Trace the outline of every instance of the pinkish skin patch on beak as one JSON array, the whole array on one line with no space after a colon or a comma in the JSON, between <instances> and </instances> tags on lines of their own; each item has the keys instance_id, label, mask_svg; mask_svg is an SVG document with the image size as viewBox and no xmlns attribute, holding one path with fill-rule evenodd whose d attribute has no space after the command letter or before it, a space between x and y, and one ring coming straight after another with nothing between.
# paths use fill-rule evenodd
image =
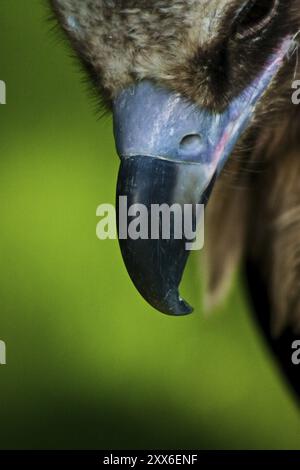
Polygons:
<instances>
[{"instance_id":1,"label":"pinkish skin patch on beak","mask_svg":"<svg viewBox=\"0 0 300 470\"><path fill-rule=\"evenodd\" d=\"M239 97L235 99L229 107L230 121L224 132L220 141L217 146L212 160L215 164L215 169L218 167L219 174L227 159L229 153L231 153L236 142L247 126L253 115L256 107L259 101L282 66L286 57L294 45L294 39L288 35L282 42L275 53L271 55L263 71Z\"/></svg>"}]
</instances>

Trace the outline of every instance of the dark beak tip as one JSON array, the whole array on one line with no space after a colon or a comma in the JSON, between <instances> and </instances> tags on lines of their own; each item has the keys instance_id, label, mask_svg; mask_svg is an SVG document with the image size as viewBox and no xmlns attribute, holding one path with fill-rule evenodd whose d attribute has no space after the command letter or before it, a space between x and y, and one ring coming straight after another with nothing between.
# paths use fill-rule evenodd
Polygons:
<instances>
[{"instance_id":1,"label":"dark beak tip","mask_svg":"<svg viewBox=\"0 0 300 470\"><path fill-rule=\"evenodd\" d=\"M171 290L166 296L163 300L158 302L156 301L152 302L148 300L148 301L154 308L167 315L172 316L178 316L178 317L190 315L194 310L185 300L180 297L177 290Z\"/></svg>"},{"instance_id":2,"label":"dark beak tip","mask_svg":"<svg viewBox=\"0 0 300 470\"><path fill-rule=\"evenodd\" d=\"M179 294L179 287L188 257L189 252L186 248L186 240L184 236L178 239L174 235L172 228L168 239L162 237L152 239L147 236L145 239L135 238L131 236L119 237L119 241L122 254L127 270L135 287L146 301L155 309L167 315L174 316L185 316L190 314L194 311L190 306ZM148 219L151 212L151 203L160 205L167 202L171 206L174 201L183 199L181 192L177 198L176 192L178 176L182 168L180 164L176 164L159 159L139 156L125 158L121 163L117 188L117 221L118 231L120 236L120 214L124 215L127 220L125 231L128 235L128 208L137 203L142 204L147 210L146 214L147 230L153 221ZM119 204L119 196L126 197L126 206ZM162 219L159 219L159 224L162 224ZM198 194L194 201L199 199Z\"/></svg>"}]
</instances>

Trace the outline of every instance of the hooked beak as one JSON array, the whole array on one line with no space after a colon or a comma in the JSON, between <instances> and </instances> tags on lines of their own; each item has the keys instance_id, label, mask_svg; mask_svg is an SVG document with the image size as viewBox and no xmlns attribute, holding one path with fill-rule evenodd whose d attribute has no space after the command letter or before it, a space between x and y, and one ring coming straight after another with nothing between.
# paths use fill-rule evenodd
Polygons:
<instances>
[{"instance_id":1,"label":"hooked beak","mask_svg":"<svg viewBox=\"0 0 300 470\"><path fill-rule=\"evenodd\" d=\"M121 160L117 189L118 234L122 255L129 274L134 284L145 300L158 310L166 314L181 316L191 313L192 309L180 296L178 290L187 260L189 252L186 248L187 239L184 234L181 238L176 235L176 226L172 225L168 237L163 236L162 217L157 221L156 237L132 236L119 224L128 214L132 221L133 212L124 214L124 197L126 197L126 208L135 207L139 213L142 207L147 209L143 222L148 228L152 221L152 206L159 207L167 204L169 208L175 205L184 211L184 205L190 205L193 209L193 226L197 221L197 205L202 204L206 205L215 180L221 171L241 135L249 123L257 103L280 67L290 45L285 41L278 52L271 57L262 74L238 97L233 101L223 113L213 113L185 100L182 96L160 87L149 81L143 81L122 91L114 101L114 131L117 150Z\"/></svg>"}]
</instances>

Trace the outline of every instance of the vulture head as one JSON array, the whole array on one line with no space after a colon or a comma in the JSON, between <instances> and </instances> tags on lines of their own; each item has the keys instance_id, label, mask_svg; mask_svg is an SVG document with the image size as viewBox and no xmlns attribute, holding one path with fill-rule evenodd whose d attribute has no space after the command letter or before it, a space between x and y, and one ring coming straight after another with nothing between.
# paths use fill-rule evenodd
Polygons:
<instances>
[{"instance_id":1,"label":"vulture head","mask_svg":"<svg viewBox=\"0 0 300 470\"><path fill-rule=\"evenodd\" d=\"M300 27L300 0L51 0L51 4L74 49L92 78L92 82L113 116L116 146L121 162L117 186L117 196L127 196L128 204L161 205L207 204L207 285L207 300L212 304L223 293L236 265L240 262L246 274L255 309L267 333L280 338L288 331L294 333L300 330L300 197L299 110L292 102L292 82L297 77L298 35ZM133 240L120 236L121 251L130 276L138 290L149 303L161 312L177 316L191 313L191 308L180 296L178 290L188 255L184 240L177 239L173 233L169 240L162 238ZM285 354L290 357L290 344Z\"/></svg>"}]
</instances>

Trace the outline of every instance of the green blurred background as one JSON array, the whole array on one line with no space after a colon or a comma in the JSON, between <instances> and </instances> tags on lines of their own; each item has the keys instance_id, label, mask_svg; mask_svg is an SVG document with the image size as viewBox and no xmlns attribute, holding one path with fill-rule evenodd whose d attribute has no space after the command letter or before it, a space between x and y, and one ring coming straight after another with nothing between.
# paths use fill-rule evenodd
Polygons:
<instances>
[{"instance_id":1,"label":"green blurred background","mask_svg":"<svg viewBox=\"0 0 300 470\"><path fill-rule=\"evenodd\" d=\"M135 291L124 268L117 242L96 240L96 207L103 202L113 203L118 162L113 145L110 116L99 120L67 46L56 38L47 19L48 13L42 0L0 0L0 78L7 82L7 106L0 106L0 178L1 220L0 243L0 338L7 343L7 366L0 366L0 448L178 448L221 449L260 448L300 448L300 429L298 408L280 376L247 308L241 285L237 283L226 302L209 318L203 317L196 258L191 260L184 280L183 293L196 308L193 316L175 319L166 317L152 310Z\"/></svg>"}]
</instances>

